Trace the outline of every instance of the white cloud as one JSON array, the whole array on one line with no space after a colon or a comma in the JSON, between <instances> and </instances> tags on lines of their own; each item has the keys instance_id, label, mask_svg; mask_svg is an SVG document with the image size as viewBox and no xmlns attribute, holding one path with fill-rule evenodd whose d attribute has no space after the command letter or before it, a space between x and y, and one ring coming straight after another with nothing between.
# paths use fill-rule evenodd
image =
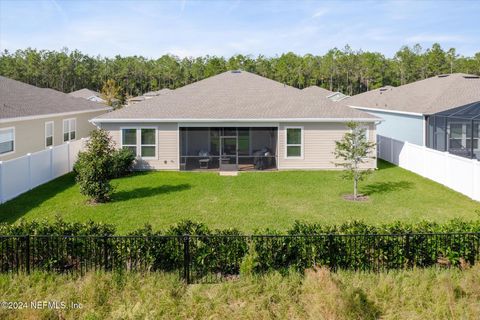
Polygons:
<instances>
[{"instance_id":1,"label":"white cloud","mask_svg":"<svg viewBox=\"0 0 480 320\"><path fill-rule=\"evenodd\" d=\"M316 11L313 15L312 18L318 18L323 16L329 12L330 11L326 8L321 8L317 10Z\"/></svg>"}]
</instances>

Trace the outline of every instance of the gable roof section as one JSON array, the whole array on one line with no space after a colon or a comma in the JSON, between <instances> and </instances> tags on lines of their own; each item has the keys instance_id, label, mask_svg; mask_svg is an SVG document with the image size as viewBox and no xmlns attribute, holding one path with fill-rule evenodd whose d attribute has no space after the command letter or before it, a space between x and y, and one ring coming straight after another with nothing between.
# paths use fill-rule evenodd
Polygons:
<instances>
[{"instance_id":1,"label":"gable roof section","mask_svg":"<svg viewBox=\"0 0 480 320\"><path fill-rule=\"evenodd\" d=\"M433 114L475 102L480 101L480 76L457 73L456 74L442 75L433 77L423 80L397 87L388 86L353 96L343 100L344 104L354 107L360 107L390 111L424 114Z\"/></svg>"},{"instance_id":2,"label":"gable roof section","mask_svg":"<svg viewBox=\"0 0 480 320\"><path fill-rule=\"evenodd\" d=\"M82 98L76 98L64 93L54 90L45 88L41 88L0 76L0 119L3 120L26 117L43 116L64 113L69 113L93 111L109 110L112 109L99 103L86 100Z\"/></svg>"},{"instance_id":3,"label":"gable roof section","mask_svg":"<svg viewBox=\"0 0 480 320\"><path fill-rule=\"evenodd\" d=\"M375 121L377 118L364 112L335 103L325 97L320 99L318 96L305 94L302 90L244 71L229 71L174 90L168 94L158 96L95 118L92 122L150 121L254 121L306 119L343 119L347 120L362 119L366 121Z\"/></svg>"},{"instance_id":4,"label":"gable roof section","mask_svg":"<svg viewBox=\"0 0 480 320\"><path fill-rule=\"evenodd\" d=\"M75 91L69 93L70 96L86 99L88 99L94 96L100 98L100 93L89 89L88 88L85 88Z\"/></svg>"},{"instance_id":5,"label":"gable roof section","mask_svg":"<svg viewBox=\"0 0 480 320\"><path fill-rule=\"evenodd\" d=\"M318 86L313 85L303 89L301 90L306 94L308 94L320 97L326 97L330 95L334 94L334 92L323 88Z\"/></svg>"}]
</instances>

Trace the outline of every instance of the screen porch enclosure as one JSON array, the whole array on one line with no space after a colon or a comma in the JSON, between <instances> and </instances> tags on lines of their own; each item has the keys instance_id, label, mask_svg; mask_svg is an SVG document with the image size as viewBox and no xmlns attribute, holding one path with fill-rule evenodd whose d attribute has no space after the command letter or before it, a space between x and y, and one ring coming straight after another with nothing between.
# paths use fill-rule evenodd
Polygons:
<instances>
[{"instance_id":1,"label":"screen porch enclosure","mask_svg":"<svg viewBox=\"0 0 480 320\"><path fill-rule=\"evenodd\" d=\"M277 149L278 129L275 127L180 127L180 170L219 170L223 171L270 170L277 168Z\"/></svg>"}]
</instances>

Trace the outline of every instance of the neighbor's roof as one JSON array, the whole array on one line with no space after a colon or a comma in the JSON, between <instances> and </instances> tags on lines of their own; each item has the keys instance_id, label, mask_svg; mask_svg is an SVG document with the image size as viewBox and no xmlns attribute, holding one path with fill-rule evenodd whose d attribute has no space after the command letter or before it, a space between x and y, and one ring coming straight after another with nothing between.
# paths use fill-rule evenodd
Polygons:
<instances>
[{"instance_id":1,"label":"neighbor's roof","mask_svg":"<svg viewBox=\"0 0 480 320\"><path fill-rule=\"evenodd\" d=\"M343 100L344 103L349 106L405 112L424 114L432 114L475 102L480 101L480 77L475 75L456 73L455 74L441 75L397 87L388 86L353 96Z\"/></svg>"},{"instance_id":2,"label":"neighbor's roof","mask_svg":"<svg viewBox=\"0 0 480 320\"><path fill-rule=\"evenodd\" d=\"M37 87L24 83L1 76L0 77L0 119L5 120L22 117L38 116L62 113L70 113L86 111L105 110L111 109L99 103L80 98L76 98L64 93L51 89Z\"/></svg>"},{"instance_id":3,"label":"neighbor's roof","mask_svg":"<svg viewBox=\"0 0 480 320\"><path fill-rule=\"evenodd\" d=\"M304 93L316 96L322 97L326 97L330 95L334 94L334 92L323 88L318 86L310 86L306 88L305 88L302 90Z\"/></svg>"},{"instance_id":4,"label":"neighbor's roof","mask_svg":"<svg viewBox=\"0 0 480 320\"><path fill-rule=\"evenodd\" d=\"M143 96L147 96L151 97L169 93L173 90L166 88L155 91L151 91L144 94L143 95Z\"/></svg>"},{"instance_id":5,"label":"neighbor's roof","mask_svg":"<svg viewBox=\"0 0 480 320\"><path fill-rule=\"evenodd\" d=\"M77 97L87 99L91 98L92 96L99 97L100 97L100 93L89 89L88 88L84 88L79 90L71 92L68 94L74 97Z\"/></svg>"},{"instance_id":6,"label":"neighbor's roof","mask_svg":"<svg viewBox=\"0 0 480 320\"><path fill-rule=\"evenodd\" d=\"M262 120L284 120L303 119L307 120L322 119L338 119L349 120L362 119L366 121L374 121L379 119L362 111L353 109L327 99L307 94L301 90L280 83L245 71L229 71L174 90L168 94L158 96L95 118L93 122L113 122L141 120L168 121L214 121L243 120L247 121Z\"/></svg>"}]
</instances>

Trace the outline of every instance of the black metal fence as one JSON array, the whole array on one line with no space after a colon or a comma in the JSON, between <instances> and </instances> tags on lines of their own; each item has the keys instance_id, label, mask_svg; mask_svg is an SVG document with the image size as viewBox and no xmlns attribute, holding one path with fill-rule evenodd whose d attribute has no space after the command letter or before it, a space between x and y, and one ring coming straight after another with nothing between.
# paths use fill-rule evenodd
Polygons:
<instances>
[{"instance_id":1,"label":"black metal fence","mask_svg":"<svg viewBox=\"0 0 480 320\"><path fill-rule=\"evenodd\" d=\"M175 272L188 283L213 282L239 277L241 267L244 272L259 273L275 270L285 272L292 269L301 271L314 266L325 266L333 270L344 269L376 272L417 267L427 267L436 265L453 266L464 263L473 264L479 260L480 252L480 233L416 233L414 234L354 234L350 235L330 234L306 235L204 235L162 236L58 236L52 235L0 236L0 272L30 272L36 270L83 274L88 271L101 270L146 272L153 271Z\"/></svg>"}]
</instances>

